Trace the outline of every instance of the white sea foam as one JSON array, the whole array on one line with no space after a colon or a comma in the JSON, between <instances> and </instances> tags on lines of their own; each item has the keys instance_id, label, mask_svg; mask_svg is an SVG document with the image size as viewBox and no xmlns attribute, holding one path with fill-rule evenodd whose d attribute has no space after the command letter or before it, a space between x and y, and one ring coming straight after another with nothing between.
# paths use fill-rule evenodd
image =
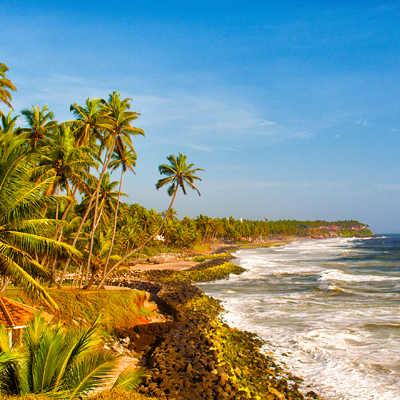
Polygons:
<instances>
[{"instance_id":1,"label":"white sea foam","mask_svg":"<svg viewBox=\"0 0 400 400\"><path fill-rule=\"evenodd\" d=\"M339 270L328 270L323 272L322 276L318 279L321 281L327 281L325 280L334 281L359 282L375 282L396 281L400 281L400 277L379 276L377 275L357 275L349 274Z\"/></svg>"},{"instance_id":2,"label":"white sea foam","mask_svg":"<svg viewBox=\"0 0 400 400\"><path fill-rule=\"evenodd\" d=\"M400 273L395 257L387 269L375 270L376 261L370 259L373 249L363 250L360 240L340 238L317 241L306 241L293 242L278 248L240 250L236 255L240 258L234 261L248 270L245 274L212 284L202 284L202 290L225 301L225 308L230 311L223 316L228 323L242 329L254 331L269 342L264 351L272 352L279 361L284 363L296 374L304 377L306 385L311 384L324 400L392 400L400 398L400 284Z\"/></svg>"}]
</instances>

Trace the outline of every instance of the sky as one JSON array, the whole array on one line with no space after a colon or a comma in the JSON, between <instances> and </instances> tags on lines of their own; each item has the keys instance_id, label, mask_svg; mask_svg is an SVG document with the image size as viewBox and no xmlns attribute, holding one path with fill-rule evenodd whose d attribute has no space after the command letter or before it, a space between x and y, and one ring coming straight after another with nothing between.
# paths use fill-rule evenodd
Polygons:
<instances>
[{"instance_id":1,"label":"sky","mask_svg":"<svg viewBox=\"0 0 400 400\"><path fill-rule=\"evenodd\" d=\"M2 2L0 20L0 60L10 68L7 76L19 90L13 94L14 115L18 115L22 109L46 104L59 122L74 119L68 108L74 103L82 105L88 97L105 98L114 91L120 92L122 98L132 98L131 109L142 114L135 122L147 135L133 140L138 157L135 174L125 176L123 189L130 197L126 200L161 212L168 208L170 199L164 188L157 191L154 185L160 177L157 166L167 162L166 156L187 153L187 161L204 170L198 174L203 180L197 184L201 197L194 191L179 193L174 205L179 217L203 215L249 219L343 220L354 219L369 225L375 233L400 233L400 95L400 18L400 2L356 1L168 1L55 1L19 1Z\"/></svg>"}]
</instances>

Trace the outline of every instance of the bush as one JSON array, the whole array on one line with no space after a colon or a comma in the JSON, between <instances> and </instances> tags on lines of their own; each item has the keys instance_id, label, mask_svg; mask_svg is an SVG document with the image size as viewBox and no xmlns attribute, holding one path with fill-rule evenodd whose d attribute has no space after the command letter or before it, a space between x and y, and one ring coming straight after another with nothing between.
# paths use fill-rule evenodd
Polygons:
<instances>
[{"instance_id":1,"label":"bush","mask_svg":"<svg viewBox=\"0 0 400 400\"><path fill-rule=\"evenodd\" d=\"M143 250L143 254L147 255L149 257L153 257L154 255L153 251L148 247L146 245Z\"/></svg>"}]
</instances>

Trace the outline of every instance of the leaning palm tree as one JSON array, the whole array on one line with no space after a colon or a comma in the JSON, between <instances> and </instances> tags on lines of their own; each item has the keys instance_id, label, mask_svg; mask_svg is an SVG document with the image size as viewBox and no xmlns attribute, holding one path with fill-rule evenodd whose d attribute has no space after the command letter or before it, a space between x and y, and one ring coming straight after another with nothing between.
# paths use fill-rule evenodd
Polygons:
<instances>
[{"instance_id":1,"label":"leaning palm tree","mask_svg":"<svg viewBox=\"0 0 400 400\"><path fill-rule=\"evenodd\" d=\"M11 81L12 80L6 79L5 75L6 73L9 69L4 63L0 63L0 102L4 103L13 110L13 108L11 104L12 99L12 95L10 94L10 90L13 91L17 91L17 89ZM0 115L2 115L3 114L1 110L0 111Z\"/></svg>"},{"instance_id":2,"label":"leaning palm tree","mask_svg":"<svg viewBox=\"0 0 400 400\"><path fill-rule=\"evenodd\" d=\"M57 307L49 295L35 279L39 277L49 279L49 274L37 261L40 255L52 257L59 255L67 254L73 257L80 254L75 248L54 239L53 235L57 225L57 221L43 217L43 210L59 203L60 198L56 196L45 196L46 188L53 183L56 177L49 178L35 185L30 179L32 170L39 160L39 153L31 151L26 151L24 134L9 139L6 145L0 148L0 274L19 284L32 294L42 299L50 306Z\"/></svg>"},{"instance_id":3,"label":"leaning palm tree","mask_svg":"<svg viewBox=\"0 0 400 400\"><path fill-rule=\"evenodd\" d=\"M137 248L132 250L127 254L111 268L103 278L99 286L100 288L104 283L106 278L111 272L115 268L124 262L133 254L140 250L159 233L167 218L175 200L179 188L181 188L184 194L187 196L186 185L197 192L200 197L200 193L193 183L196 180L202 181L201 179L195 175L198 171L205 171L200 168L193 168L195 164L186 164L187 155L179 153L177 157L173 155L168 156L167 159L171 164L164 164L159 166L159 172L163 175L167 175L167 177L159 180L156 185L157 190L166 185L170 185L167 191L168 195L172 198L171 202L158 229L145 241Z\"/></svg>"}]
</instances>

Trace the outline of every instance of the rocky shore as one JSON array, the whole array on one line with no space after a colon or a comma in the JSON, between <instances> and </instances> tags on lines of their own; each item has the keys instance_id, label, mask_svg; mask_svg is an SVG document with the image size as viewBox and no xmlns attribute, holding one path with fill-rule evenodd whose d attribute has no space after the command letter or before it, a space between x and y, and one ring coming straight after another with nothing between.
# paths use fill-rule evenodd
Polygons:
<instances>
[{"instance_id":1,"label":"rocky shore","mask_svg":"<svg viewBox=\"0 0 400 400\"><path fill-rule=\"evenodd\" d=\"M140 276L122 276L114 279L109 284L144 290L150 293L151 300L155 301L160 311L169 316L170 321L145 324L127 328L120 327L115 330L121 342L129 343L128 348L141 354L142 361L150 373L140 388L140 393L162 399L241 399L293 399L319 399L316 393L310 391L304 395L299 391L298 386L302 380L286 371L276 363L274 359L260 351L263 342L253 334L233 329L219 321L218 316L222 309L218 301L204 295L196 286L181 282L165 282L166 278L171 277L173 271L147 271ZM191 274L203 273L221 266L226 268L226 258L207 260L187 271Z\"/></svg>"}]
</instances>

